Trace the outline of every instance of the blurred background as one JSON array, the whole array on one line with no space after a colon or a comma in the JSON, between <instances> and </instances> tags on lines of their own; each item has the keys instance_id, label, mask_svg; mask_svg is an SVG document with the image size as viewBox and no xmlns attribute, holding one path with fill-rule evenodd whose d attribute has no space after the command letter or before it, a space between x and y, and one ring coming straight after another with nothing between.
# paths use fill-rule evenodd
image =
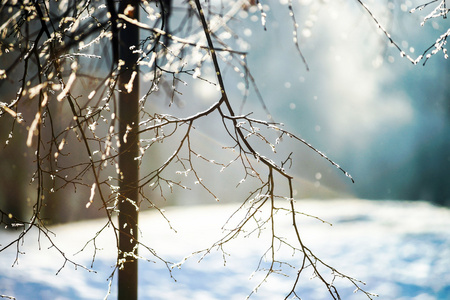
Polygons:
<instances>
[{"instance_id":1,"label":"blurred background","mask_svg":"<svg viewBox=\"0 0 450 300\"><path fill-rule=\"evenodd\" d=\"M284 123L286 128L304 138L339 164L354 177L356 183L352 184L330 165L325 170L306 161L307 171L301 171L301 177L313 182L320 179L321 185L337 187L333 183L332 176L339 176L343 181L346 191L359 198L378 199L426 200L442 205L450 205L450 65L442 53L434 56L423 66L424 60L415 66L398 52L358 3L338 1L300 1L303 5L294 6L299 29L300 46L310 68L309 72L305 70L293 44L289 43L292 25L286 5L268 11L268 23L266 33L257 21L249 32L246 28L251 51L248 59L258 86L275 120ZM448 30L448 21L441 19L433 19L420 26L423 19L431 10L408 12L415 6L409 1L384 1L380 3L368 1L370 9L399 46L414 59L435 43L437 38ZM279 59L266 59L272 56Z\"/></svg>"},{"instance_id":2,"label":"blurred background","mask_svg":"<svg viewBox=\"0 0 450 300\"><path fill-rule=\"evenodd\" d=\"M433 56L423 65L424 60L415 66L399 53L359 4L347 1L294 1L293 5L298 28L300 47L309 67L308 72L292 41L293 22L289 14L288 1L262 6L267 14L266 32L261 24L260 14L255 5L240 12L233 29L247 42L235 42L240 49L248 52L247 63L270 114L275 121L284 123L284 128L304 139L337 163L355 178L354 184L338 170L303 144L285 139L278 155L286 157L292 151L294 162L289 172L296 176L296 198L338 198L351 197L369 199L424 200L440 205L450 205L450 106L449 63L441 52ZM12 121L0 117L1 148L0 153L0 207L20 218L30 214L36 193L30 183L34 171L33 154L25 145L27 128L16 124L10 139ZM447 30L448 20L433 19L420 26L427 11L408 12L414 7L410 1L385 1L378 3L369 1L371 10L399 46L414 59L433 44L437 38ZM57 223L101 216L98 206L86 209L90 188L75 190L70 187L50 195L45 212L50 223ZM253 88L245 98L245 85L241 78L225 67L224 72L229 95L243 113L254 112L254 117L267 119L267 112L263 108ZM214 88L196 81L181 89L184 99L198 99L199 103L186 102L190 105L178 105L174 110L197 111L198 107L207 106L217 101ZM232 171L225 175L204 169L203 173L225 201L240 201L245 192L230 193L229 185L236 186L236 179ZM207 119L198 125L198 147L201 152L213 151L211 141L220 149L225 143ZM194 203L210 203L212 198L194 190L192 200L185 202L184 191L175 191L162 201L156 192L153 196L157 205L186 205ZM2 84L0 95L10 95L12 87ZM153 154L164 161L167 148ZM203 76L214 78L213 69L205 69ZM77 160L77 151L73 149L73 161ZM158 105L167 105L168 101L161 101Z\"/></svg>"}]
</instances>

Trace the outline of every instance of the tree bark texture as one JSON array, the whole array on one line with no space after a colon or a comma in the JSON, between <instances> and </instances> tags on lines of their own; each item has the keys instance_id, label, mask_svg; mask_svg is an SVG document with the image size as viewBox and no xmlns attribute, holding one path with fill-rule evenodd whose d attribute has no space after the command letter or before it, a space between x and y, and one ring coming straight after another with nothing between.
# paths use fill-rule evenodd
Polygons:
<instances>
[{"instance_id":1,"label":"tree bark texture","mask_svg":"<svg viewBox=\"0 0 450 300\"><path fill-rule=\"evenodd\" d=\"M138 47L139 41L139 31L138 27L125 22L123 27L118 29L118 48L119 60L125 63L120 69L119 82L119 120L120 143L119 166L120 197L118 206L119 210L119 258L125 261L123 268L119 269L118 278L118 300L134 300L138 298L138 262L136 258L138 241L138 218L139 194L138 190L139 168L139 161L135 159L139 154L139 138L138 134L139 114L139 81L137 61L138 56L130 47ZM120 1L119 12L135 19L139 19L139 1L134 0ZM133 75L133 71L138 73Z\"/></svg>"}]
</instances>

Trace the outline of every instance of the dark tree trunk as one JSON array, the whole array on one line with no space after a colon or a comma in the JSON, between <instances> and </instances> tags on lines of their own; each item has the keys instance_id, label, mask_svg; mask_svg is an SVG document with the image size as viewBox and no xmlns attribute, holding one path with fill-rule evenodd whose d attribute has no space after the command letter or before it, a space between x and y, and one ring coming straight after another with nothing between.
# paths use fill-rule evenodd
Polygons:
<instances>
[{"instance_id":1,"label":"dark tree trunk","mask_svg":"<svg viewBox=\"0 0 450 300\"><path fill-rule=\"evenodd\" d=\"M125 260L124 267L118 271L118 300L133 300L138 298L138 262L136 258L137 253L138 227L138 217L139 195L138 191L139 163L135 158L139 156L139 137L137 133L139 121L139 79L138 73L132 80L133 72L139 72L136 63L138 56L130 47L134 46L138 47L139 41L139 32L138 27L127 23L125 28L120 28L118 37L119 51L119 59L125 63L121 68L119 78L119 87L121 91L119 95L119 129L120 133L119 176L120 187L119 216L119 246L120 250L119 257ZM120 2L119 13L128 15L134 19L139 19L139 1L129 0Z\"/></svg>"}]
</instances>

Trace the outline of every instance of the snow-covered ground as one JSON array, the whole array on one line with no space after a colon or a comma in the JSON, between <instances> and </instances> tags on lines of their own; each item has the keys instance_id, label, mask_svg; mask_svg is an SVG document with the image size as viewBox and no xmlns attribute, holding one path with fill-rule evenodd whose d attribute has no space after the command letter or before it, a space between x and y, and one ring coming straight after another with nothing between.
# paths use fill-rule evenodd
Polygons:
<instances>
[{"instance_id":1,"label":"snow-covered ground","mask_svg":"<svg viewBox=\"0 0 450 300\"><path fill-rule=\"evenodd\" d=\"M379 299L414 299L419 300L450 299L450 210L418 202L372 201L352 199L348 200L301 200L297 202L298 209L305 213L317 216L333 224L333 227L308 216L299 218L299 226L305 243L323 260L345 274L366 282L365 290L379 294ZM12 247L0 255L0 295L14 296L18 299L103 299L107 293L109 276L115 259L114 241L110 231L97 240L97 247L104 249L97 252L93 268L97 273L86 271L68 264L56 275L65 262L41 235L40 250L36 235L26 236L17 265L12 266L16 257L16 248ZM259 240L248 238L240 238L225 248L228 254L225 267L221 252L213 252L198 264L198 256L191 257L180 269L175 268L173 272L176 282L172 279L164 264L142 261L140 265L139 286L140 299L244 299L258 283L264 274L258 273L250 278L256 268L260 257L270 244L263 234ZM218 205L166 208L166 214L177 233L170 229L168 223L155 211L141 213L142 240L164 258L176 263L192 252L209 246L222 235L220 229L236 206L232 204ZM56 226L50 229L56 234L55 242L70 259L90 267L94 248L91 243L83 251L74 256L104 223L104 219ZM290 290L294 278L271 274L268 281L250 299L283 299ZM306 278L300 283L298 291L302 299L331 299L325 288L315 279ZM367 299L361 292L353 293L354 288L338 280L342 299ZM277 230L280 235L291 232L290 217L279 223ZM13 232L2 230L0 234L0 244L5 245L15 236ZM281 259L298 265L290 253L280 251ZM110 299L115 299L117 291L113 282ZM141 255L151 258L142 248Z\"/></svg>"}]
</instances>

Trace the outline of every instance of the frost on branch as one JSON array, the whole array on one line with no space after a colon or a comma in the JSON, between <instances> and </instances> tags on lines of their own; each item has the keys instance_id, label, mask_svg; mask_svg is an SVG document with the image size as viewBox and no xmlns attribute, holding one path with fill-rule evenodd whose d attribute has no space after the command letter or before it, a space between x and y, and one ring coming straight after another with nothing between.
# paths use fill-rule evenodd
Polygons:
<instances>
[{"instance_id":1,"label":"frost on branch","mask_svg":"<svg viewBox=\"0 0 450 300\"><path fill-rule=\"evenodd\" d=\"M426 49L425 49L423 53L416 58L414 58L407 54L391 36L391 34L385 29L377 18L372 12L366 4L361 0L357 0L359 3L370 16L378 27L388 39L391 44L400 52L401 57L405 57L408 60L415 65L424 59L423 65L434 55L442 51L445 59L448 59L448 55L446 46L448 38L450 34L450 27L442 34L437 38L435 42ZM442 17L443 21L447 19L447 14L449 13L449 9L446 5L446 0L440 0L442 1L434 0L418 6L410 10L410 13L414 13L418 11L421 11L435 4L434 8L429 14L425 16L420 24L423 27L427 21L433 19L437 19Z\"/></svg>"},{"instance_id":2,"label":"frost on branch","mask_svg":"<svg viewBox=\"0 0 450 300\"><path fill-rule=\"evenodd\" d=\"M264 29L271 30L270 9L264 2L250 1L201 2L141 1L140 5L142 18L136 19L134 10L127 7L122 13L116 11L110 1L3 1L0 5L2 22L0 26L0 85L16 88L0 104L0 117L7 122L10 133L5 144L20 136L14 132L18 126L26 131L23 143L30 152L27 161L32 168L29 178L33 192L31 219L21 219L1 210L2 222L11 221L20 229L16 239L0 248L16 247L19 258L22 240L31 229L38 229L64 259L64 263L80 266L55 245L45 217L45 208L58 201L64 204L61 214L101 212L106 221L79 251L92 251L92 264L100 249L97 244L98 236L109 234L118 242L118 234L126 234L127 243L137 243L130 252L117 249L117 262L111 273L110 282L118 270L126 268L127 258L158 262L166 267L171 277L172 268L182 266L168 261L150 245L143 244L133 236L145 228L117 225L116 216L125 213L119 208L121 203L129 203L134 211L155 208L174 230L161 206L169 203L180 192L179 202L189 198L187 193L201 191L201 196L216 201L234 197L236 191L245 190L239 208L226 225L224 235L209 248L196 253L207 254L216 249L225 254L226 243L238 237L269 233L260 264L254 267L264 274L262 282L269 276L285 275L285 269L295 270L290 291L286 291L286 296L301 296L297 286L305 273L319 281L333 298L340 299L334 282L341 277L371 299L372 295L362 290L363 283L342 273L319 258L303 241L299 228L299 217L304 215L297 207L290 169L296 153L283 151L284 141L289 140L322 158L353 182L351 175L330 158L301 137L290 132L270 117L257 118L243 105L247 98L255 96L267 116L271 114L265 100L260 93L247 61L249 45L240 32L251 33L250 28L243 28L245 14L259 18ZM130 153L131 144L138 148L131 158L140 167L140 176L127 189L137 189L139 197L127 197L121 184L126 176L126 166L119 165L119 158ZM300 47L298 30L300 26L294 13L296 1L281 1L287 5L286 16L293 22L286 45L294 46L300 57L291 60L309 69ZM119 105L121 95L135 92L139 83L138 122L123 122ZM129 51L135 58L131 65L118 56L118 33L127 28L139 29L141 38L136 45L125 45L121 51ZM228 195L222 195L211 178L214 172L224 177L227 172L233 175L233 184L226 183ZM297 257L295 265L280 260L276 250L281 247L291 250ZM286 219L293 224L288 239L278 230L277 221ZM444 50L448 34L440 37L430 54ZM229 82L237 82L244 99L236 98ZM195 92L206 87L211 91L203 103ZM83 210L67 208L79 199ZM376 23L392 43L396 44L387 32L372 15ZM130 75L122 85L120 77L127 71ZM440 11L432 14L433 18L447 15ZM199 135L208 143L206 147L199 142Z\"/></svg>"}]
</instances>

